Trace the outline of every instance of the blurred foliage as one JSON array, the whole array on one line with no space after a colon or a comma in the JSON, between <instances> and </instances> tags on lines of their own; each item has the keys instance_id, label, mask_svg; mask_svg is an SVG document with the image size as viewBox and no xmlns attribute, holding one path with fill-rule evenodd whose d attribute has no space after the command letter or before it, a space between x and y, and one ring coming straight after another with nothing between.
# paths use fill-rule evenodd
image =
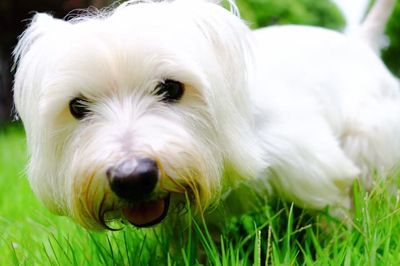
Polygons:
<instances>
[{"instance_id":1,"label":"blurred foliage","mask_svg":"<svg viewBox=\"0 0 400 266\"><path fill-rule=\"evenodd\" d=\"M382 56L386 64L391 70L395 74L400 77L400 1L397 1L396 7L388 23L386 31L390 39L390 46L386 49L383 50Z\"/></svg>"},{"instance_id":2,"label":"blurred foliage","mask_svg":"<svg viewBox=\"0 0 400 266\"><path fill-rule=\"evenodd\" d=\"M322 26L328 28L342 30L345 25L345 21L341 13L335 4L328 0L257 0L237 0L237 3L241 11L243 18L249 21L252 28L257 28L269 25L280 24L300 24Z\"/></svg>"}]
</instances>

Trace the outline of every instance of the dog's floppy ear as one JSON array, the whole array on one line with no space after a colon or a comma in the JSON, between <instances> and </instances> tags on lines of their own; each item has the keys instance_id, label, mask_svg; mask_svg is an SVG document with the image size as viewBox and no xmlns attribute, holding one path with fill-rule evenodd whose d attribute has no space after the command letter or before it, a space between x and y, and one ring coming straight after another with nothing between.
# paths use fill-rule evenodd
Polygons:
<instances>
[{"instance_id":1,"label":"dog's floppy ear","mask_svg":"<svg viewBox=\"0 0 400 266\"><path fill-rule=\"evenodd\" d=\"M44 13L36 13L33 17L31 22L27 28L19 38L18 43L13 52L14 60L14 69L18 63L30 49L33 44L39 39L47 33L56 30L56 28L62 24L67 23L61 20L53 18L51 15Z\"/></svg>"},{"instance_id":2,"label":"dog's floppy ear","mask_svg":"<svg viewBox=\"0 0 400 266\"><path fill-rule=\"evenodd\" d=\"M236 172L243 176L250 177L258 174L265 164L261 160L261 150L254 134L254 127L252 109L249 90L254 79L251 75L254 73L253 65L251 34L249 29L245 23L234 13L227 11L223 8L212 1L205 1L206 4L197 6L193 17L197 26L213 48L214 57L218 63L219 72L221 75L219 79L212 78L210 92L213 96L210 100L209 104L216 114L218 123L219 143L222 143L225 159L225 163L235 168ZM208 73L211 77L216 73ZM225 104L220 104L222 100Z\"/></svg>"},{"instance_id":3,"label":"dog's floppy ear","mask_svg":"<svg viewBox=\"0 0 400 266\"><path fill-rule=\"evenodd\" d=\"M36 92L30 91L26 91L24 87L32 87L30 84L29 86L24 82L29 79L29 83L36 82L36 79L26 78L33 73L31 72L27 66L33 62L37 63L43 60L48 48L48 45L38 45L44 37L53 33L59 33L69 23L62 20L53 18L52 16L44 13L38 13L33 16L32 20L25 31L20 35L18 43L13 52L14 63L12 68L15 72L14 89L14 99L16 110L20 118L24 118L22 117L24 110L30 113L30 106L27 106L28 99ZM31 58L35 57L35 60L27 60L28 64L23 63L28 57L29 53ZM36 48L42 50L40 53L32 51ZM30 70L34 69L38 72L38 67L34 67ZM45 40L43 43L46 44Z\"/></svg>"}]
</instances>

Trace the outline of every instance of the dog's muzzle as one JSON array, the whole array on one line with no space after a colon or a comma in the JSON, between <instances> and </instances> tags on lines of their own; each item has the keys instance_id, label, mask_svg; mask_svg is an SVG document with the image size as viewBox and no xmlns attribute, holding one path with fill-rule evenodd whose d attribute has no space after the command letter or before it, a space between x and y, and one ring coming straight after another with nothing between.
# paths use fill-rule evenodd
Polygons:
<instances>
[{"instance_id":1,"label":"dog's muzzle","mask_svg":"<svg viewBox=\"0 0 400 266\"><path fill-rule=\"evenodd\" d=\"M169 203L169 195L159 199L150 199L157 185L160 178L160 172L156 161L149 158L143 158L145 159L132 160L126 161L115 167L112 167L107 170L107 176L111 190L121 199L129 203L127 207L123 208L123 214L130 223L138 227L146 227L154 225L162 221L165 217L168 211Z\"/></svg>"}]
</instances>

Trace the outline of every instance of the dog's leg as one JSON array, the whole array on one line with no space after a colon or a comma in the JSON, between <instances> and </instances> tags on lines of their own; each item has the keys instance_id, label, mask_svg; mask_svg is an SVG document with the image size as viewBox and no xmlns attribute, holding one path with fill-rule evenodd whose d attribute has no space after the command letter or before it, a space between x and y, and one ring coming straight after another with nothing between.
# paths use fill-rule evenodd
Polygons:
<instances>
[{"instance_id":1,"label":"dog's leg","mask_svg":"<svg viewBox=\"0 0 400 266\"><path fill-rule=\"evenodd\" d=\"M359 111L353 111L351 117L349 117L341 137L341 145L347 155L361 170L360 180L367 189L372 188L372 176L375 174L383 178L397 170L400 154L400 102L399 95L394 95L386 98L382 97L369 103L369 105L362 108L354 108Z\"/></svg>"},{"instance_id":2,"label":"dog's leg","mask_svg":"<svg viewBox=\"0 0 400 266\"><path fill-rule=\"evenodd\" d=\"M340 146L338 141L332 133L328 125L324 119L317 115L300 118L293 115L288 115L276 121L261 131L264 148L271 164L271 173L270 180L278 195L302 207L314 209L321 209L327 206L339 206L347 208L351 207L350 192L353 181L359 173L358 169L349 158L345 155Z\"/></svg>"}]
</instances>

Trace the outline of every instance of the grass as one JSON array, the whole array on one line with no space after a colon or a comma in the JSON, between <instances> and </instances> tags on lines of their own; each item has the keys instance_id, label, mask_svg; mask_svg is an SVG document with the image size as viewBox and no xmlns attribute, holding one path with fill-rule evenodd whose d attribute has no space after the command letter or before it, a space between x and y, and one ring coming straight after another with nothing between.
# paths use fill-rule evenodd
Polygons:
<instances>
[{"instance_id":1,"label":"grass","mask_svg":"<svg viewBox=\"0 0 400 266\"><path fill-rule=\"evenodd\" d=\"M54 216L45 209L37 200L30 189L23 170L26 163L26 149L23 131L17 127L10 127L0 131L0 265L199 265L262 265L266 264L281 265L398 265L400 261L400 234L399 193L394 181L380 182L369 194L354 184L355 214L351 228L342 225L324 213L312 215L281 202L267 206L258 213L235 218L229 221L221 234L216 236L204 228L203 224L193 219L189 223L184 237L172 237L168 231L153 229L140 230L127 226L123 230L115 232L88 232L77 226L67 218Z\"/></svg>"}]
</instances>

